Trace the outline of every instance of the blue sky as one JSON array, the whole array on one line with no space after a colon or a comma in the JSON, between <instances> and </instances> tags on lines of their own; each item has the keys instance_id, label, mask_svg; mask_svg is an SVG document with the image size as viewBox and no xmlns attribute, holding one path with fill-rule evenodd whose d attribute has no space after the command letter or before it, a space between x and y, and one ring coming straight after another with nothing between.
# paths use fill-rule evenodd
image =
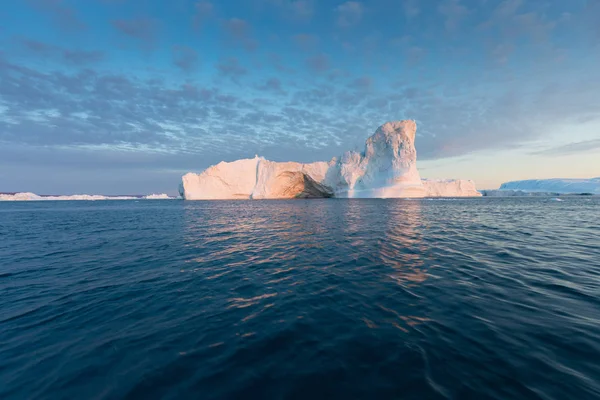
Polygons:
<instances>
[{"instance_id":1,"label":"blue sky","mask_svg":"<svg viewBox=\"0 0 600 400\"><path fill-rule=\"evenodd\" d=\"M182 173L201 170L220 161L261 155L276 161L326 161L346 150L363 149L364 140L381 124L389 120L414 119L418 122L417 149L422 177L474 178L480 188L492 188L509 179L600 176L600 2L593 0L390 0L354 1L280 0L170 0L5 0L0 12L0 191L33 191L39 193L175 193Z\"/></svg>"}]
</instances>

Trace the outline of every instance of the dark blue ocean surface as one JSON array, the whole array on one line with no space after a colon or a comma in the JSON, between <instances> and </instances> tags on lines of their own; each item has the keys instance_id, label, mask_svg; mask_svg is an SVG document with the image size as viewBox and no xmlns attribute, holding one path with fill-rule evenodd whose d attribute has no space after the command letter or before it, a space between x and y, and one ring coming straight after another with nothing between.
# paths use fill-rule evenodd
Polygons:
<instances>
[{"instance_id":1,"label":"dark blue ocean surface","mask_svg":"<svg viewBox=\"0 0 600 400\"><path fill-rule=\"evenodd\" d=\"M575 197L559 202L546 198L430 200L328 200L199 202L168 201L40 202L0 204L0 399L280 399L385 398L418 399L600 399L600 198Z\"/></svg>"}]
</instances>

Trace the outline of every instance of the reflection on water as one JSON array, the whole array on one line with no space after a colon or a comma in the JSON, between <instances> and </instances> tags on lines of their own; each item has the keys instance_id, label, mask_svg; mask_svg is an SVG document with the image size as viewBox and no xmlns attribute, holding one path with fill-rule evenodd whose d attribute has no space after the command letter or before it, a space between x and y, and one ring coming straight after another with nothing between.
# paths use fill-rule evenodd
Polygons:
<instances>
[{"instance_id":1,"label":"reflection on water","mask_svg":"<svg viewBox=\"0 0 600 400\"><path fill-rule=\"evenodd\" d=\"M327 201L312 200L308 201L228 202L201 202L185 204L185 242L194 255L188 260L192 265L182 272L194 273L196 278L216 286L228 287L226 292L212 293L211 301L216 305L221 304L224 309L236 309L239 313L234 325L239 331L230 339L236 341L250 331L259 333L265 328L258 323L263 319L273 318L278 324L295 324L297 320L307 317L317 318L320 313L319 302L331 302L348 305L356 310L356 322L373 330L385 326L392 326L405 332L427 319L416 303L398 303L396 307L390 307L388 296L399 296L387 283L390 279L397 283L402 296L414 296L411 291L413 286L424 282L429 276L424 265L427 249L422 230L423 222L421 201L378 200L374 201L349 200ZM278 314L283 314L282 307L295 309L295 296L307 296L315 298L315 306L297 308L293 318L274 318ZM376 293L375 301L365 302L364 292Z\"/></svg>"},{"instance_id":2,"label":"reflection on water","mask_svg":"<svg viewBox=\"0 0 600 400\"><path fill-rule=\"evenodd\" d=\"M249 398L564 399L600 399L600 265L598 214L600 199L569 198L557 203L539 199L481 199L429 200L328 200L204 202L122 202L1 205L0 276L0 399L57 398L197 398L210 399Z\"/></svg>"},{"instance_id":3,"label":"reflection on water","mask_svg":"<svg viewBox=\"0 0 600 400\"><path fill-rule=\"evenodd\" d=\"M421 214L421 201L408 201L400 203L395 201L390 201L387 208L387 217L386 235L380 246L380 256L383 264L395 270L390 276L400 284L409 286L420 283L427 279L428 275L424 269L424 258L427 253L425 244L422 238L421 228L423 223L423 218Z\"/></svg>"}]
</instances>

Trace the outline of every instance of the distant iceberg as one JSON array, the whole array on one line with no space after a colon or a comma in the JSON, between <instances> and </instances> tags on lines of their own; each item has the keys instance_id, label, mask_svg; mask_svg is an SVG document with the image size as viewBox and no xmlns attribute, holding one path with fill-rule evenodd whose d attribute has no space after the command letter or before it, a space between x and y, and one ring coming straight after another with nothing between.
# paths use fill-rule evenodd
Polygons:
<instances>
[{"instance_id":1,"label":"distant iceberg","mask_svg":"<svg viewBox=\"0 0 600 400\"><path fill-rule=\"evenodd\" d=\"M511 190L534 193L536 192L540 192L564 194L600 194L600 177L589 179L554 179L532 180L526 180L507 182L502 184L499 191Z\"/></svg>"},{"instance_id":2,"label":"distant iceberg","mask_svg":"<svg viewBox=\"0 0 600 400\"><path fill-rule=\"evenodd\" d=\"M417 155L415 147L416 125L414 120L387 122L378 128L374 134L366 140L364 152L348 151L339 158L334 158L328 162L301 163L295 162L273 162L257 156L251 159L244 159L231 162L222 162L208 168L199 174L189 173L183 176L179 191L183 199L190 200L262 199L314 198L338 197L353 198L411 198L434 197L476 197L481 195L476 189L473 180L421 180L416 164Z\"/></svg>"},{"instance_id":3,"label":"distant iceberg","mask_svg":"<svg viewBox=\"0 0 600 400\"><path fill-rule=\"evenodd\" d=\"M561 194L552 192L529 192L521 190L508 190L493 189L489 190L480 190L481 194L485 197L544 197L557 196Z\"/></svg>"},{"instance_id":4,"label":"distant iceberg","mask_svg":"<svg viewBox=\"0 0 600 400\"><path fill-rule=\"evenodd\" d=\"M159 200L176 199L173 197L171 197L166 194L162 193L163 194L152 194L145 196L144 195L144 199L153 200Z\"/></svg>"},{"instance_id":5,"label":"distant iceberg","mask_svg":"<svg viewBox=\"0 0 600 400\"><path fill-rule=\"evenodd\" d=\"M29 192L19 192L21 193L7 194L0 194L0 201L89 201L112 200L133 200L146 199L150 200L159 199L175 199L165 194L153 194L146 196L139 197L131 196L114 196L92 195L83 194L81 195L72 195L50 196L42 196Z\"/></svg>"}]
</instances>

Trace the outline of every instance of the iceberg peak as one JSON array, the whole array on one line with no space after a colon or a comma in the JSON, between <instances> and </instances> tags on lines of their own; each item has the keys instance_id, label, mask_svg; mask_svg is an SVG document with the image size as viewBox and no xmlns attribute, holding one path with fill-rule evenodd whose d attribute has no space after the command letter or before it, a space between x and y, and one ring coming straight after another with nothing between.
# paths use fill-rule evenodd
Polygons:
<instances>
[{"instance_id":1,"label":"iceberg peak","mask_svg":"<svg viewBox=\"0 0 600 400\"><path fill-rule=\"evenodd\" d=\"M415 139L416 135L417 126L416 121L412 120L401 120L397 121L390 121L385 123L378 128L374 136L379 133L388 136L406 136L414 144Z\"/></svg>"}]
</instances>

